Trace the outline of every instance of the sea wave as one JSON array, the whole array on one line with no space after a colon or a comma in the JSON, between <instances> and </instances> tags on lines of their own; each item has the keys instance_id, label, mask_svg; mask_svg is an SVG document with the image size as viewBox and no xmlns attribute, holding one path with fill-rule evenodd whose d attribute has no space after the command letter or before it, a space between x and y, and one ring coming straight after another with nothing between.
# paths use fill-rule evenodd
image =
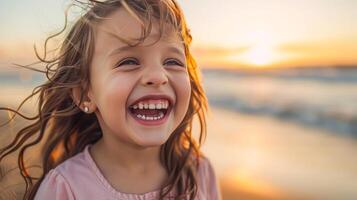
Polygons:
<instances>
[{"instance_id":1,"label":"sea wave","mask_svg":"<svg viewBox=\"0 0 357 200\"><path fill-rule=\"evenodd\" d=\"M342 133L357 136L357 69L290 69L288 70L282 70L259 72L225 71L226 70L207 70L203 71L204 83L210 105L219 107L236 112L258 115L263 115L289 121L303 125L317 127L327 129L333 132Z\"/></svg>"}]
</instances>

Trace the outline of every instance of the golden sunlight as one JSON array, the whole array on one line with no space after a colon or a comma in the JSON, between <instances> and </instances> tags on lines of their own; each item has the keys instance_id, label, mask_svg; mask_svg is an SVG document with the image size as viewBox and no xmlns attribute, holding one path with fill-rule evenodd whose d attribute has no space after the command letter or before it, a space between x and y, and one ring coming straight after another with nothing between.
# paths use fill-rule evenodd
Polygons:
<instances>
[{"instance_id":1,"label":"golden sunlight","mask_svg":"<svg viewBox=\"0 0 357 200\"><path fill-rule=\"evenodd\" d=\"M276 38L267 32L262 32L256 31L258 32L251 32L247 37L247 42L246 46L247 48L243 51L228 53L225 58L226 62L229 62L238 64L249 67L257 67L261 68L269 67L279 62L283 59L283 55L276 49L279 45Z\"/></svg>"},{"instance_id":2,"label":"golden sunlight","mask_svg":"<svg viewBox=\"0 0 357 200\"><path fill-rule=\"evenodd\" d=\"M236 169L235 172L229 181L231 182L231 184L238 188L242 191L246 193L259 196L264 197L267 199L283 199L284 193L276 187L263 180L259 179L258 177L254 176L252 171L250 171L243 169Z\"/></svg>"},{"instance_id":3,"label":"golden sunlight","mask_svg":"<svg viewBox=\"0 0 357 200\"><path fill-rule=\"evenodd\" d=\"M243 52L237 52L227 53L227 57L226 55L224 59L227 63L231 63L233 64L235 63L243 65L250 67L257 67L261 68L264 67L268 67L280 61L279 59L282 59L282 56L278 54L279 53L275 51L273 47L267 44L256 44L258 45L253 45L245 51Z\"/></svg>"},{"instance_id":4,"label":"golden sunlight","mask_svg":"<svg viewBox=\"0 0 357 200\"><path fill-rule=\"evenodd\" d=\"M262 66L272 64L273 60L274 60L272 50L270 47L262 45L259 45L252 48L246 53L245 58L244 60L249 64L251 64L257 66Z\"/></svg>"},{"instance_id":5,"label":"golden sunlight","mask_svg":"<svg viewBox=\"0 0 357 200\"><path fill-rule=\"evenodd\" d=\"M244 63L255 66L260 66L258 67L269 65L274 61L273 48L275 42L274 37L266 31L254 31L256 32L251 32L249 35L249 40L251 48L243 55L242 59Z\"/></svg>"}]
</instances>

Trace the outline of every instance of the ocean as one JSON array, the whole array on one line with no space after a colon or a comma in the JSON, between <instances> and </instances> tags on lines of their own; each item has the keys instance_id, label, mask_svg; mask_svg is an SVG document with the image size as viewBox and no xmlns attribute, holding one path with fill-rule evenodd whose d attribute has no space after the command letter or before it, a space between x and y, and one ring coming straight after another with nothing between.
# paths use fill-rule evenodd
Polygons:
<instances>
[{"instance_id":1,"label":"ocean","mask_svg":"<svg viewBox=\"0 0 357 200\"><path fill-rule=\"evenodd\" d=\"M357 136L357 68L345 68L341 69L333 68L319 68L305 69L293 68L295 69L275 70L267 70L259 72L231 70L203 70L203 82L209 101L211 105L223 108L231 111L253 115L263 115L300 124L302 126L312 126L324 129L334 133Z\"/></svg>"}]
</instances>

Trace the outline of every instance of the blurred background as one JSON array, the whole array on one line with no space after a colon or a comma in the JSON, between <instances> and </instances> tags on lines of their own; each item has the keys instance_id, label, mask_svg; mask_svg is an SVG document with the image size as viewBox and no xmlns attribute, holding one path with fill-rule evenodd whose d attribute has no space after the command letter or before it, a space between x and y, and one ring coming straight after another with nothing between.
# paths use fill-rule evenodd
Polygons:
<instances>
[{"instance_id":1,"label":"blurred background","mask_svg":"<svg viewBox=\"0 0 357 200\"><path fill-rule=\"evenodd\" d=\"M208 135L203 149L213 164L218 177L224 200L311 199L357 199L357 107L357 0L227 0L223 1L205 0L196 0L192 1L178 0L184 11L193 36L192 50L202 70L202 81L208 97L211 110L208 117ZM62 28L64 20L64 11L70 0L0 0L0 105L14 108L29 94L34 87L44 81L42 74L14 67L13 63L26 64L36 61L33 49L35 43L40 49L46 37ZM9 181L10 177L1 177L4 171L12 170L10 166L0 166L0 191L19 186ZM2 144L9 140L7 132L17 130L16 125L1 129L0 140ZM8 113L0 112L0 122L4 122L8 117ZM31 110L31 102L25 109Z\"/></svg>"}]
</instances>

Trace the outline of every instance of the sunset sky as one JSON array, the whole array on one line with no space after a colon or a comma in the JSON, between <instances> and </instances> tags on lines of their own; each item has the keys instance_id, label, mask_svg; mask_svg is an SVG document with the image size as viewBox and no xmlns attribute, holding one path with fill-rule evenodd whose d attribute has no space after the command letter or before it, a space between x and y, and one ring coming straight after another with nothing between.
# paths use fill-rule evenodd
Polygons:
<instances>
[{"instance_id":1,"label":"sunset sky","mask_svg":"<svg viewBox=\"0 0 357 200\"><path fill-rule=\"evenodd\" d=\"M194 54L202 67L218 67L255 68L274 67L307 66L357 65L357 1L353 0L229 0L222 1L208 0L178 0L184 11L194 38L193 46ZM8 63L26 61L33 57L32 47L33 43L41 45L46 36L60 29L63 23L63 14L65 7L69 4L69 0L9 0L0 2L0 66L5 67Z\"/></svg>"}]
</instances>

